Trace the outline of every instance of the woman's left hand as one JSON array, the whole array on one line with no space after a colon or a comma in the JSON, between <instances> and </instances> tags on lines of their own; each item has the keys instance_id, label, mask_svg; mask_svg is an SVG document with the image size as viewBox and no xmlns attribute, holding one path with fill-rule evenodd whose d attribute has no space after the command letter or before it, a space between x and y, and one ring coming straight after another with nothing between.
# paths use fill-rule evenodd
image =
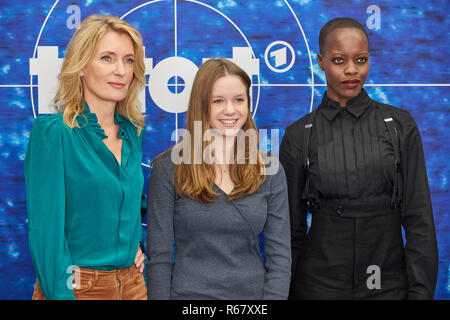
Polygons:
<instances>
[{"instance_id":1,"label":"woman's left hand","mask_svg":"<svg viewBox=\"0 0 450 320\"><path fill-rule=\"evenodd\" d=\"M134 262L138 270L142 273L144 268L144 262L146 258L142 251L140 247L138 247L138 250L136 254L135 261L136 262Z\"/></svg>"}]
</instances>

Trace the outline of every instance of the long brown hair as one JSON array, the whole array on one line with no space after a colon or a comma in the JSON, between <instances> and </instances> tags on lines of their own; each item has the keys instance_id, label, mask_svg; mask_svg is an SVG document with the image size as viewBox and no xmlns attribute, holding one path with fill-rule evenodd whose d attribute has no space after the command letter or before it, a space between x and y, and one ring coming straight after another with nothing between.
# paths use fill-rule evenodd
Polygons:
<instances>
[{"instance_id":1,"label":"long brown hair","mask_svg":"<svg viewBox=\"0 0 450 320\"><path fill-rule=\"evenodd\" d=\"M63 117L65 124L72 128L78 127L77 116L82 114L84 110L84 96L82 83L79 73L88 63L94 52L96 44L102 36L111 31L127 34L131 38L134 48L134 69L133 78L131 82L125 99L117 103L117 112L132 122L137 128L139 135L144 125L144 117L141 112L138 97L140 91L145 85L145 70L143 46L142 38L137 30L124 21L116 17L107 15L91 15L82 22L79 29L73 35L67 48L60 74L57 92L54 101L56 106L62 106Z\"/></svg>"},{"instance_id":2,"label":"long brown hair","mask_svg":"<svg viewBox=\"0 0 450 320\"><path fill-rule=\"evenodd\" d=\"M254 130L256 137L256 143L252 146L249 138L245 136L245 163L239 163L236 158L237 146L235 136L234 151L234 159L229 171L234 187L227 199L232 200L256 192L265 179L265 165L261 157L258 147L259 140L256 127L250 112L250 96L251 80L244 70L226 59L211 59L203 63L196 75L191 91L186 120L186 130L192 137L191 142L196 140L194 126L195 121L201 121L202 127L202 154L210 142L203 141L203 134L210 128L209 117L213 84L220 78L229 75L238 76L246 87L246 92L249 112L248 117L242 128L245 133L250 129ZM191 143L191 158L189 163L183 162L177 165L174 175L174 182L177 194L186 196L204 203L215 201L219 195L212 189L216 176L214 164L208 164L203 161L199 164L194 163L194 143ZM256 152L256 163L249 162L253 152Z\"/></svg>"}]
</instances>

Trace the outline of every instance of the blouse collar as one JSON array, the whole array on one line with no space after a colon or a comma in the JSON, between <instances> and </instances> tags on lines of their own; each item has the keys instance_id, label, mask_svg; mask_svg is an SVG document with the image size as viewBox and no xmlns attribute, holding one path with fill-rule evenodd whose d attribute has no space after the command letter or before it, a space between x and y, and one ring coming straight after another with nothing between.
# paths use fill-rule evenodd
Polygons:
<instances>
[{"instance_id":1,"label":"blouse collar","mask_svg":"<svg viewBox=\"0 0 450 320\"><path fill-rule=\"evenodd\" d=\"M344 109L350 113L357 118L361 116L370 104L371 100L367 93L363 88L357 96L353 98L348 101L345 107L341 107L339 103L329 98L326 92L323 97L322 101L319 107L322 112L326 117L330 121L334 119L338 113Z\"/></svg>"},{"instance_id":2,"label":"blouse collar","mask_svg":"<svg viewBox=\"0 0 450 320\"><path fill-rule=\"evenodd\" d=\"M82 122L83 126L85 123L86 125L85 120L86 119L87 121L87 125L92 128L97 135L102 139L105 139L109 137L106 135L104 130L103 130L98 122L98 118L96 114L90 111L90 109L86 101L84 111L82 116L78 116L77 120ZM123 125L125 121L125 118L117 113L117 107L116 105L114 112L114 122L119 125L120 128L118 132L123 131L124 126ZM83 115L86 117L84 120Z\"/></svg>"}]
</instances>

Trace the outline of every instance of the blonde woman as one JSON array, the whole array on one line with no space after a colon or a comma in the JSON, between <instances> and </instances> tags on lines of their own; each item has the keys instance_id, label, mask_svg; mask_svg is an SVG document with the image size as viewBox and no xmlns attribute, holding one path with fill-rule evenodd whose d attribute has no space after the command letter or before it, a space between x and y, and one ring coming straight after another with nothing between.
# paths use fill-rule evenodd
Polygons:
<instances>
[{"instance_id":1,"label":"blonde woman","mask_svg":"<svg viewBox=\"0 0 450 320\"><path fill-rule=\"evenodd\" d=\"M37 276L33 299L147 299L146 285L142 274L144 257L139 246L142 232L140 217L141 194L144 182L141 165L144 120L138 103L138 94L145 82L144 73L142 38L134 28L118 18L110 16L90 16L84 20L69 42L60 76L55 105L61 107L58 113L39 117L35 120L29 141L25 164L30 249Z\"/></svg>"},{"instance_id":2,"label":"blonde woman","mask_svg":"<svg viewBox=\"0 0 450 320\"><path fill-rule=\"evenodd\" d=\"M290 248L290 230L286 178L281 165L273 172L267 168L257 147L258 138L255 125L251 116L249 92L252 81L242 69L225 59L210 59L199 68L193 84L187 113L186 130L180 143L154 160L149 183L148 228L148 248L149 260L147 267L149 286L149 299L286 299L288 295L291 263ZM265 262L260 252L259 235L264 231ZM272 164L277 163L275 158L271 158Z\"/></svg>"}]
</instances>

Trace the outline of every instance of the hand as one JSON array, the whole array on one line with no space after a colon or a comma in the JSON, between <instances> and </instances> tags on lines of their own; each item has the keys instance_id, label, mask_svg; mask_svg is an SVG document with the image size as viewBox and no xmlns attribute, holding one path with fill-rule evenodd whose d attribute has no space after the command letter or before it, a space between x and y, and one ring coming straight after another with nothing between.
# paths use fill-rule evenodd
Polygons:
<instances>
[{"instance_id":1,"label":"hand","mask_svg":"<svg viewBox=\"0 0 450 320\"><path fill-rule=\"evenodd\" d=\"M142 273L144 268L144 262L146 258L144 254L142 252L140 246L138 248L137 254L136 252L135 262L134 262L138 270Z\"/></svg>"}]
</instances>

